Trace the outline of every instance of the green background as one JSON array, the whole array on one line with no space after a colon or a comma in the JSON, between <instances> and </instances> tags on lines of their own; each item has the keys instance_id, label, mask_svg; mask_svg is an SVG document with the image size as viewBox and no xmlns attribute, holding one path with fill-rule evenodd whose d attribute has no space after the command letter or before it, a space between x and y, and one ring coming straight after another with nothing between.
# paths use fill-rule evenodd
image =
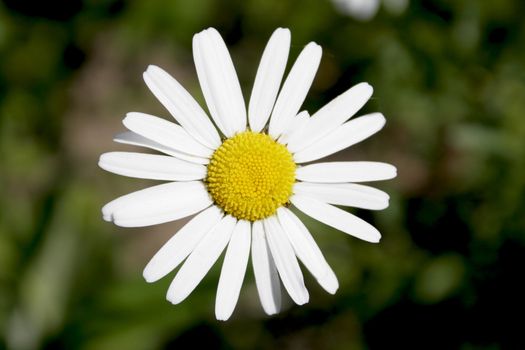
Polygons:
<instances>
[{"instance_id":1,"label":"green background","mask_svg":"<svg viewBox=\"0 0 525 350\"><path fill-rule=\"evenodd\" d=\"M154 1L88 0L38 2L12 0L0 2L0 349L154 349L158 348L321 349L523 349L524 288L522 283L525 251L525 2L518 0L413 0L404 14L395 17L382 9L373 20L363 23L337 12L332 2L319 0ZM264 45L276 26L292 29L291 62L310 40L323 46L323 60L304 107L312 112L354 84L365 80L376 88L373 97L362 112L380 111L388 118L386 127L372 138L337 155L337 159L372 160L390 162L398 167L398 178L375 185L391 194L391 207L381 212L357 211L358 215L377 226L384 236L379 245L363 242L310 220L305 220L339 279L341 287L334 297L325 293L305 270L311 302L298 308L286 297L282 314L269 318L263 313L249 266L237 309L229 322L215 321L213 308L220 263L215 266L196 290L182 305L172 306L164 297L173 274L154 284L144 282L141 271L151 256L181 226L179 222L142 229L121 229L101 220L100 206L117 196L153 183L109 174L96 167L100 153L133 148L112 143L111 136L125 129L120 122L127 111L140 111L170 118L143 83L141 75L148 64L158 64L177 78L202 103L190 49L193 34L211 25L219 30L229 47L247 99Z\"/></svg>"}]
</instances>

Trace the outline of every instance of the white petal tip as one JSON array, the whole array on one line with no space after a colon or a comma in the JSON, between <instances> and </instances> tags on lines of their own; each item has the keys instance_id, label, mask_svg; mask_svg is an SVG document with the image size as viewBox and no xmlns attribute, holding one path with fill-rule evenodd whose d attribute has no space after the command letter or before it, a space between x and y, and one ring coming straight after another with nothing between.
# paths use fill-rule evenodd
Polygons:
<instances>
[{"instance_id":1,"label":"white petal tip","mask_svg":"<svg viewBox=\"0 0 525 350\"><path fill-rule=\"evenodd\" d=\"M391 179L396 178L398 174L397 172L397 168L393 165L386 163L380 163L382 164L382 168L381 170L382 174L380 180L387 180Z\"/></svg>"},{"instance_id":2,"label":"white petal tip","mask_svg":"<svg viewBox=\"0 0 525 350\"><path fill-rule=\"evenodd\" d=\"M143 276L146 282L149 283L153 283L157 281L157 279L156 278Z\"/></svg>"},{"instance_id":3,"label":"white petal tip","mask_svg":"<svg viewBox=\"0 0 525 350\"><path fill-rule=\"evenodd\" d=\"M368 240L368 242L373 243L379 243L381 239L381 238L380 234L379 236L370 238L370 240Z\"/></svg>"},{"instance_id":4,"label":"white petal tip","mask_svg":"<svg viewBox=\"0 0 525 350\"><path fill-rule=\"evenodd\" d=\"M150 73L153 70L161 70L161 68L156 65L153 65L151 64L147 66L145 73L149 71Z\"/></svg>"},{"instance_id":5,"label":"white petal tip","mask_svg":"<svg viewBox=\"0 0 525 350\"><path fill-rule=\"evenodd\" d=\"M310 42L305 48L305 50L310 50L313 52L309 53L314 56L318 56L317 58L319 61L322 54L322 47L316 43L314 42Z\"/></svg>"},{"instance_id":6,"label":"white petal tip","mask_svg":"<svg viewBox=\"0 0 525 350\"><path fill-rule=\"evenodd\" d=\"M313 42L309 42L305 47L311 48L315 48L322 49L320 45L315 42L311 41Z\"/></svg>"},{"instance_id":7,"label":"white petal tip","mask_svg":"<svg viewBox=\"0 0 525 350\"><path fill-rule=\"evenodd\" d=\"M102 216L105 221L109 222L113 221L113 214L110 209L106 206L103 207L101 211L102 212Z\"/></svg>"},{"instance_id":8,"label":"white petal tip","mask_svg":"<svg viewBox=\"0 0 525 350\"><path fill-rule=\"evenodd\" d=\"M295 294L292 298L293 301L298 305L303 305L309 302L309 293L307 289L306 288L302 288L301 292L297 291L293 294ZM292 294L288 294L291 296L292 296Z\"/></svg>"},{"instance_id":9,"label":"white petal tip","mask_svg":"<svg viewBox=\"0 0 525 350\"><path fill-rule=\"evenodd\" d=\"M264 307L264 311L267 315L271 316L275 315L279 313L279 310L275 309L265 309Z\"/></svg>"},{"instance_id":10,"label":"white petal tip","mask_svg":"<svg viewBox=\"0 0 525 350\"><path fill-rule=\"evenodd\" d=\"M371 85L367 82L361 82L352 87L351 89L361 89L362 93L369 96L369 99L372 95L374 90L372 85Z\"/></svg>"},{"instance_id":11,"label":"white petal tip","mask_svg":"<svg viewBox=\"0 0 525 350\"><path fill-rule=\"evenodd\" d=\"M280 33L278 34L286 37L291 38L291 33L289 29L287 28L280 28L282 27L275 29L275 33Z\"/></svg>"},{"instance_id":12,"label":"white petal tip","mask_svg":"<svg viewBox=\"0 0 525 350\"><path fill-rule=\"evenodd\" d=\"M193 35L194 40L197 36L208 35L212 32L215 32L220 35L216 29L212 27L207 27L209 28L204 29L201 31Z\"/></svg>"},{"instance_id":13,"label":"white petal tip","mask_svg":"<svg viewBox=\"0 0 525 350\"><path fill-rule=\"evenodd\" d=\"M180 303L182 301L178 299L180 298L176 298L176 296L173 296L168 293L168 295L166 297L167 301L174 305L176 305Z\"/></svg>"},{"instance_id":14,"label":"white petal tip","mask_svg":"<svg viewBox=\"0 0 525 350\"><path fill-rule=\"evenodd\" d=\"M295 303L298 305L303 305L309 302L309 296L308 294L306 295L301 298L297 300L295 300Z\"/></svg>"},{"instance_id":15,"label":"white petal tip","mask_svg":"<svg viewBox=\"0 0 525 350\"><path fill-rule=\"evenodd\" d=\"M156 282L159 278L153 275L153 274L150 269L149 269L147 265L143 272L143 277L147 283L151 283Z\"/></svg>"},{"instance_id":16,"label":"white petal tip","mask_svg":"<svg viewBox=\"0 0 525 350\"><path fill-rule=\"evenodd\" d=\"M127 128L128 126L127 125L130 119L133 118L133 112L128 112L122 121L122 124Z\"/></svg>"},{"instance_id":17,"label":"white petal tip","mask_svg":"<svg viewBox=\"0 0 525 350\"><path fill-rule=\"evenodd\" d=\"M372 232L367 232L369 233L365 236L355 236L367 242L374 243L379 243L382 237L380 233L377 229L374 228Z\"/></svg>"},{"instance_id":18,"label":"white petal tip","mask_svg":"<svg viewBox=\"0 0 525 350\"><path fill-rule=\"evenodd\" d=\"M363 116L363 117L367 117L371 119L375 119L382 129L386 122L386 119L384 115L382 113L376 112L377 113L372 113L367 116Z\"/></svg>"},{"instance_id":19,"label":"white petal tip","mask_svg":"<svg viewBox=\"0 0 525 350\"><path fill-rule=\"evenodd\" d=\"M338 286L334 287L330 289L327 288L325 289L329 294L334 295L335 295L338 289Z\"/></svg>"},{"instance_id":20,"label":"white petal tip","mask_svg":"<svg viewBox=\"0 0 525 350\"><path fill-rule=\"evenodd\" d=\"M327 274L322 278L318 280L319 284L329 293L333 295L338 291L339 285L337 278L333 272L331 272Z\"/></svg>"},{"instance_id":21,"label":"white petal tip","mask_svg":"<svg viewBox=\"0 0 525 350\"><path fill-rule=\"evenodd\" d=\"M158 66L154 65L148 65L146 69L143 73L143 78L148 86L149 86L149 82L153 82L152 81L155 77L152 75L157 75L162 74L166 75L167 74L163 69Z\"/></svg>"},{"instance_id":22,"label":"white petal tip","mask_svg":"<svg viewBox=\"0 0 525 350\"><path fill-rule=\"evenodd\" d=\"M390 170L390 175L391 177L389 178L393 178L397 177L397 168L395 166L391 165L390 164L391 169Z\"/></svg>"},{"instance_id":23,"label":"white petal tip","mask_svg":"<svg viewBox=\"0 0 525 350\"><path fill-rule=\"evenodd\" d=\"M228 321L231 316L232 312L227 312L224 310L220 310L222 311L216 311L216 319L219 321Z\"/></svg>"},{"instance_id":24,"label":"white petal tip","mask_svg":"<svg viewBox=\"0 0 525 350\"><path fill-rule=\"evenodd\" d=\"M125 118L131 117L137 113L138 112L127 112L125 116Z\"/></svg>"},{"instance_id":25,"label":"white petal tip","mask_svg":"<svg viewBox=\"0 0 525 350\"><path fill-rule=\"evenodd\" d=\"M106 170L107 166L107 153L103 153L99 158L99 160L97 164L101 169Z\"/></svg>"},{"instance_id":26,"label":"white petal tip","mask_svg":"<svg viewBox=\"0 0 525 350\"><path fill-rule=\"evenodd\" d=\"M382 204L384 205L378 206L377 208L373 208L377 210L382 210L387 209L389 205L389 201L387 200L388 201L384 201L386 202Z\"/></svg>"}]
</instances>

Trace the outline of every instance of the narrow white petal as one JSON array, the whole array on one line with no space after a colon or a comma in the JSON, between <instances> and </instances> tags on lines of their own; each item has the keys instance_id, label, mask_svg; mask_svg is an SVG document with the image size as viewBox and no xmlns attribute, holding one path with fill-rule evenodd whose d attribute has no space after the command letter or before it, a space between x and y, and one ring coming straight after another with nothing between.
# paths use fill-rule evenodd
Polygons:
<instances>
[{"instance_id":1,"label":"narrow white petal","mask_svg":"<svg viewBox=\"0 0 525 350\"><path fill-rule=\"evenodd\" d=\"M201 38L202 34L197 34L193 36L192 47L195 66L202 92L205 98L208 109L213 120L220 131L225 135L229 135L233 133L231 123L226 120L224 121L221 119L222 115L218 113L218 108L215 104L215 98L213 94L212 86L208 72L209 68L207 66L209 63L205 59L206 52L202 49L202 42Z\"/></svg>"},{"instance_id":2,"label":"narrow white petal","mask_svg":"<svg viewBox=\"0 0 525 350\"><path fill-rule=\"evenodd\" d=\"M332 294L336 292L339 286L337 278L331 268L326 261L321 251L308 230L298 217L286 207L280 207L277 212L279 220L284 230L294 249L297 256L303 263L326 291Z\"/></svg>"},{"instance_id":3,"label":"narrow white petal","mask_svg":"<svg viewBox=\"0 0 525 350\"><path fill-rule=\"evenodd\" d=\"M294 153L303 149L333 131L350 118L362 108L373 94L373 87L366 83L361 83L356 85L334 99L319 110L310 118L310 123L305 128L291 136L288 147L290 151Z\"/></svg>"},{"instance_id":4,"label":"narrow white petal","mask_svg":"<svg viewBox=\"0 0 525 350\"><path fill-rule=\"evenodd\" d=\"M212 149L220 147L221 141L217 131L204 111L196 101L180 83L164 70L151 64L144 73L143 77L147 85L152 92L172 115L184 128L193 137L202 144Z\"/></svg>"},{"instance_id":5,"label":"narrow white petal","mask_svg":"<svg viewBox=\"0 0 525 350\"><path fill-rule=\"evenodd\" d=\"M116 225L124 227L139 227L153 225L163 223L180 219L187 216L192 215L208 207L212 204L212 200L209 195L203 182L199 181L194 181L190 182L172 182L151 187L125 195L114 200L105 205L102 209L103 216L106 221L113 221Z\"/></svg>"},{"instance_id":6,"label":"narrow white petal","mask_svg":"<svg viewBox=\"0 0 525 350\"><path fill-rule=\"evenodd\" d=\"M110 152L101 155L98 164L103 169L119 175L147 179L174 181L187 181L205 179L207 169L203 165L192 163L169 156L129 152Z\"/></svg>"},{"instance_id":7,"label":"narrow white petal","mask_svg":"<svg viewBox=\"0 0 525 350\"><path fill-rule=\"evenodd\" d=\"M174 304L180 303L191 293L204 277L219 257L229 241L236 224L236 219L228 215L221 220L217 225L204 236L184 263L171 283L167 293L167 300Z\"/></svg>"},{"instance_id":8,"label":"narrow white petal","mask_svg":"<svg viewBox=\"0 0 525 350\"><path fill-rule=\"evenodd\" d=\"M308 123L310 117L308 112L306 111L302 111L297 115L283 132L279 138L278 141L283 144L287 144L289 140L291 134L300 130Z\"/></svg>"},{"instance_id":9,"label":"narrow white petal","mask_svg":"<svg viewBox=\"0 0 525 350\"><path fill-rule=\"evenodd\" d=\"M354 207L373 210L381 210L387 208L389 204L389 198L388 194L375 188L363 185L350 183L340 184L313 183L307 182L299 182L294 185L294 193L314 198L327 203L338 205Z\"/></svg>"},{"instance_id":10,"label":"narrow white petal","mask_svg":"<svg viewBox=\"0 0 525 350\"><path fill-rule=\"evenodd\" d=\"M293 195L290 200L296 207L307 215L325 224L333 227L348 234L352 235L363 240L375 243L379 242L381 236L378 230L365 221L341 209L313 198L308 197L301 195Z\"/></svg>"},{"instance_id":11,"label":"narrow white petal","mask_svg":"<svg viewBox=\"0 0 525 350\"><path fill-rule=\"evenodd\" d=\"M317 71L321 59L322 51L320 46L312 42L307 45L302 51L293 66L284 84L275 104L270 121L269 128L269 134L276 140L287 127L293 118L297 115L300 108L303 103Z\"/></svg>"},{"instance_id":12,"label":"narrow white petal","mask_svg":"<svg viewBox=\"0 0 525 350\"><path fill-rule=\"evenodd\" d=\"M255 221L252 227L252 247L251 251L252 257L252 262L256 284L259 296L263 309L268 315L272 315L278 313L281 307L281 291L278 273L273 258L270 253L263 227L261 221Z\"/></svg>"},{"instance_id":13,"label":"narrow white petal","mask_svg":"<svg viewBox=\"0 0 525 350\"><path fill-rule=\"evenodd\" d=\"M316 163L296 168L296 179L303 181L321 183L364 182L386 180L396 177L397 171L394 166L386 163L379 162L357 161L352 161L348 162L336 162Z\"/></svg>"},{"instance_id":14,"label":"narrow white petal","mask_svg":"<svg viewBox=\"0 0 525 350\"><path fill-rule=\"evenodd\" d=\"M250 251L251 233L251 227L249 221L239 220L232 234L225 256L218 285L215 308L216 319L226 321L233 312L238 300L245 274Z\"/></svg>"},{"instance_id":15,"label":"narrow white petal","mask_svg":"<svg viewBox=\"0 0 525 350\"><path fill-rule=\"evenodd\" d=\"M152 258L143 271L143 276L147 282L154 282L162 278L173 270L191 253L204 236L207 233L218 223L222 216L221 210L217 206L213 206L203 211L190 220L187 224L168 240Z\"/></svg>"},{"instance_id":16,"label":"narrow white petal","mask_svg":"<svg viewBox=\"0 0 525 350\"><path fill-rule=\"evenodd\" d=\"M198 157L183 153L174 149L167 147L147 138L146 138L131 131L127 131L116 135L113 140L119 143L132 145L137 146L144 147L161 152L186 161L198 164L208 164L210 159Z\"/></svg>"},{"instance_id":17,"label":"narrow white petal","mask_svg":"<svg viewBox=\"0 0 525 350\"><path fill-rule=\"evenodd\" d=\"M259 132L264 128L269 118L275 102L286 66L290 45L291 35L289 29L277 28L274 32L268 42L261 59L255 80L249 104L249 123L252 131Z\"/></svg>"},{"instance_id":18,"label":"narrow white petal","mask_svg":"<svg viewBox=\"0 0 525 350\"><path fill-rule=\"evenodd\" d=\"M285 287L293 301L298 305L302 305L308 302L309 298L308 292L304 284L303 276L293 249L276 216L271 216L263 221L263 224L269 247L275 262L280 277Z\"/></svg>"},{"instance_id":19,"label":"narrow white petal","mask_svg":"<svg viewBox=\"0 0 525 350\"><path fill-rule=\"evenodd\" d=\"M187 133L180 125L170 122L164 119L142 113L131 112L124 118L123 123L128 129L136 133L163 145L176 150L180 152L200 157L209 158L213 154L213 150L204 146Z\"/></svg>"},{"instance_id":20,"label":"narrow white petal","mask_svg":"<svg viewBox=\"0 0 525 350\"><path fill-rule=\"evenodd\" d=\"M214 28L210 28L195 35L193 40L194 58L197 72L203 93L211 114L216 123L221 130L227 137L231 137L236 133L246 130L246 109L240 86L234 66L226 46L219 33Z\"/></svg>"},{"instance_id":21,"label":"narrow white petal","mask_svg":"<svg viewBox=\"0 0 525 350\"><path fill-rule=\"evenodd\" d=\"M380 113L374 113L372 114L363 116L349 121L339 127L327 135L300 151L294 154L294 160L298 163L303 163L319 159L335 153L364 140L379 131L385 124L385 117ZM310 119L309 124L312 123Z\"/></svg>"}]
</instances>

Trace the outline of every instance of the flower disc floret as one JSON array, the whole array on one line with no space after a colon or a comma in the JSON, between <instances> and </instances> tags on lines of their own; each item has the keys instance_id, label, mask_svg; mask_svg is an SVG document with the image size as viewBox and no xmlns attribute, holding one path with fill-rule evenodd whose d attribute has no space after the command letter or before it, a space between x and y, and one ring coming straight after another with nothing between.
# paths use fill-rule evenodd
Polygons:
<instances>
[{"instance_id":1,"label":"flower disc floret","mask_svg":"<svg viewBox=\"0 0 525 350\"><path fill-rule=\"evenodd\" d=\"M225 140L212 156L208 169L206 182L209 192L216 203L226 212L239 219L254 221L266 218L274 214L279 207L287 204L292 193L292 189L295 179L295 171L296 167L291 154L285 146L275 141L267 134L245 131Z\"/></svg>"}]
</instances>

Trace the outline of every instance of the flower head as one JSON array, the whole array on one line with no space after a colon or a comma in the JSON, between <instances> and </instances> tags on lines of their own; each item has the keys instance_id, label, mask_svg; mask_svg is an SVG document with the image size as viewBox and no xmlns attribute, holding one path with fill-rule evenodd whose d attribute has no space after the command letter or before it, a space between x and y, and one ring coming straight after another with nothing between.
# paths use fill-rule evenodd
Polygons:
<instances>
[{"instance_id":1,"label":"flower head","mask_svg":"<svg viewBox=\"0 0 525 350\"><path fill-rule=\"evenodd\" d=\"M369 21L376 15L379 10L380 4L382 3L388 12L394 15L398 15L403 13L409 5L409 0L336 0L332 0L332 2L335 6L337 10L343 14L350 16L361 21Z\"/></svg>"},{"instance_id":2,"label":"flower head","mask_svg":"<svg viewBox=\"0 0 525 350\"><path fill-rule=\"evenodd\" d=\"M380 162L329 162L304 165L344 149L367 138L382 128L386 120L380 113L374 113L349 120L372 96L372 87L365 83L358 84L334 99L311 116L300 110L320 63L321 47L312 42L303 49L281 87L290 45L290 30L279 28L274 32L264 50L247 109L232 61L223 40L215 29L211 28L194 35L193 52L199 80L212 119L176 80L159 67L150 66L143 75L146 84L179 124L141 113L128 113L123 122L129 131L116 136L115 141L150 148L164 154L117 152L104 153L98 163L103 169L125 176L167 181L168 182L119 197L102 208L103 218L123 227L143 227L196 215L156 253L144 270L144 277L150 283L162 278L183 263L168 290L167 299L174 304L181 302L190 294L226 249L218 286L215 311L217 319L226 320L231 316L238 299L250 254L258 291L263 308L269 314L279 313L281 302L281 281L294 303L303 304L310 300L297 259L302 262L325 290L334 294L338 288L337 279L305 225L288 207L293 206L312 218L366 241L379 242L380 234L373 226L334 205L348 206L376 210L387 208L389 197L385 192L357 183L389 179L396 176L396 167Z\"/></svg>"}]
</instances>

